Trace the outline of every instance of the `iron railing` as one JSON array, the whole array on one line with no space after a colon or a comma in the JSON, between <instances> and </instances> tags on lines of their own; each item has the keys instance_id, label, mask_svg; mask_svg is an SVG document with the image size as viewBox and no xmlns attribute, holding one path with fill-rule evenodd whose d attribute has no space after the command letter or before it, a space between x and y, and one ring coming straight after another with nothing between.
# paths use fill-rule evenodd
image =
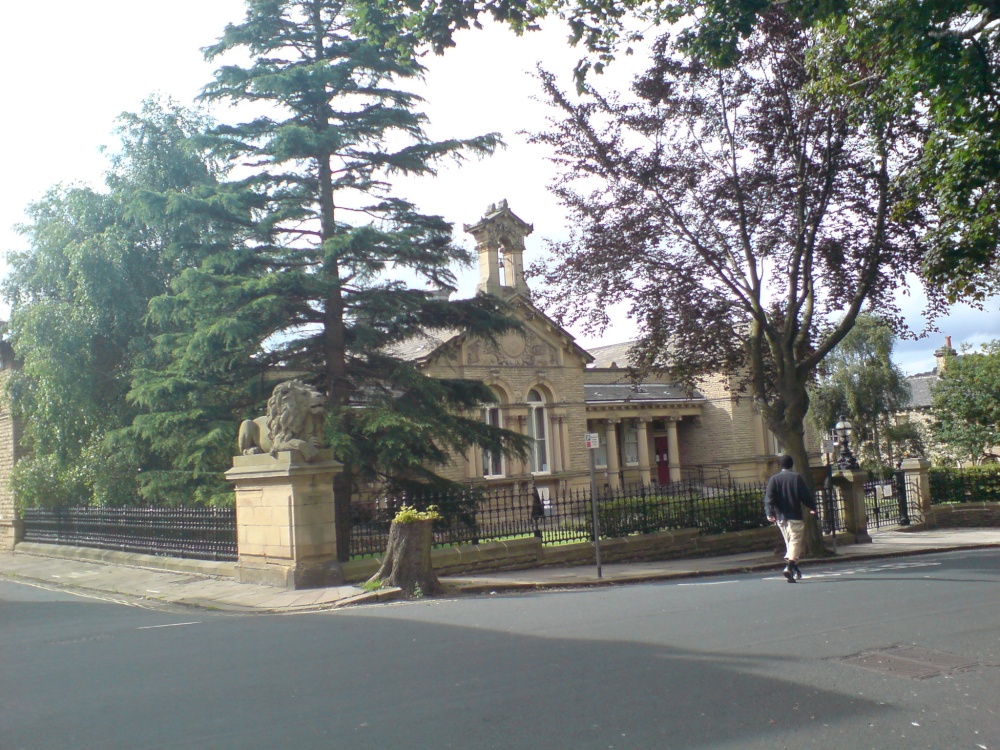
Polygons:
<instances>
[{"instance_id":1,"label":"iron railing","mask_svg":"<svg viewBox=\"0 0 1000 750\"><path fill-rule=\"evenodd\" d=\"M816 491L816 507L822 535L834 535L839 532L846 530L846 522L842 505L842 500L829 478Z\"/></svg>"},{"instance_id":2,"label":"iron railing","mask_svg":"<svg viewBox=\"0 0 1000 750\"><path fill-rule=\"evenodd\" d=\"M919 497L919 487L913 478L907 478L904 471L895 471L890 479L880 479L872 475L865 484L865 500L869 528L877 529L889 526L908 526L917 512L916 503Z\"/></svg>"},{"instance_id":3,"label":"iron railing","mask_svg":"<svg viewBox=\"0 0 1000 750\"><path fill-rule=\"evenodd\" d=\"M381 554L385 550L392 517L403 504L422 509L436 504L446 516L435 525L434 542L436 546L482 542L536 536L546 545L593 540L591 495L588 490L572 490L561 496L548 496L517 488L472 490L456 495L431 494L414 497L368 496L352 505L351 558ZM748 484L719 488L684 482L663 486L635 486L600 493L597 499L598 520L601 537L617 537L672 529L697 528L704 533L720 533L768 526L762 510L763 484Z\"/></svg>"},{"instance_id":4,"label":"iron railing","mask_svg":"<svg viewBox=\"0 0 1000 750\"><path fill-rule=\"evenodd\" d=\"M150 506L146 507L79 507L23 510L21 514L24 524L24 541L70 545L156 555L226 561L235 561L237 557L236 508L170 508Z\"/></svg>"}]
</instances>

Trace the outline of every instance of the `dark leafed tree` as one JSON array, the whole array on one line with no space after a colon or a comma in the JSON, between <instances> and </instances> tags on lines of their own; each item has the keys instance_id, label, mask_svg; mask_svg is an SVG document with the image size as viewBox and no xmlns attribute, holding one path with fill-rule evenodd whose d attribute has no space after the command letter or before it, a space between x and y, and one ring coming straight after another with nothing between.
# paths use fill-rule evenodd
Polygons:
<instances>
[{"instance_id":1,"label":"dark leafed tree","mask_svg":"<svg viewBox=\"0 0 1000 750\"><path fill-rule=\"evenodd\" d=\"M892 362L894 339L891 329L875 316L861 314L850 332L826 358L818 382L810 392L810 418L820 431L832 430L841 417L848 418L856 430L852 442L866 467L882 472L895 465L895 437L900 432L895 426L895 416L906 407L911 397L909 384L900 368Z\"/></svg>"},{"instance_id":2,"label":"dark leafed tree","mask_svg":"<svg viewBox=\"0 0 1000 750\"><path fill-rule=\"evenodd\" d=\"M495 135L441 142L427 138L419 98L408 90L423 72L414 57L391 45L377 44L352 32L351 4L334 0L249 0L244 21L227 27L220 41L205 51L209 60L239 60L221 66L203 93L204 100L249 106L254 119L215 129L209 136L217 154L238 166L242 177L199 203L184 201L174 208L213 215L242 228L244 240L236 249L225 248L179 278L172 293L153 303L151 317L173 330L160 342L170 350L171 365L149 373L138 396L153 406L158 395L181 390L192 373L212 375L219 363L262 371L295 373L325 393L333 449L346 468L335 486L339 533L346 534L352 483L361 480L402 486L443 484L435 469L474 444L495 451L517 450L523 441L516 434L484 425L478 418L478 405L493 398L481 383L458 379L432 379L392 353L398 344L433 330L460 329L487 338L516 326L495 297L450 301L439 291L455 289L454 265L472 261L467 251L453 243L451 225L392 193L393 175L432 175L440 160L490 154L499 144ZM347 555L347 537L341 536L338 549Z\"/></svg>"},{"instance_id":3,"label":"dark leafed tree","mask_svg":"<svg viewBox=\"0 0 1000 750\"><path fill-rule=\"evenodd\" d=\"M932 207L937 219L922 238L924 274L947 290L949 297L979 300L1000 290L1000 277L996 272L1000 241L1000 36L1000 5L963 0L932 0L916 3L905 0L849 0L833 3L816 0L796 3L723 0L704 12L686 37L687 48L709 55L719 65L737 64L741 55L741 40L765 21L770 8L780 7L793 14L825 42L817 49L817 63L823 66L827 86L840 86L845 94L859 99L875 93L887 100L894 98L900 107L918 107L933 126L917 162L909 169L905 183L909 203Z\"/></svg>"},{"instance_id":4,"label":"dark leafed tree","mask_svg":"<svg viewBox=\"0 0 1000 750\"><path fill-rule=\"evenodd\" d=\"M484 16L507 24L519 34L534 28L543 17L559 17L569 23L569 41L582 47L578 76L605 67L637 37L634 29L655 29L660 23L683 21L688 24L678 44L687 53L721 69L740 64L746 41L766 23L771 9L780 8L825 42L813 50L825 68L825 86L839 86L843 95L862 102L875 94L902 107L918 107L933 124L933 131L907 175L907 201L932 208L937 220L923 237L923 273L945 289L950 299L982 300L1000 290L1000 131L1000 6L969 0L841 0L832 3L825 0L719 0L709 3L692 0L544 0L480 2L465 0L445 3L411 0L363 5L356 22L390 43L417 48L426 45L439 52L454 44L454 31L478 24Z\"/></svg>"},{"instance_id":5,"label":"dark leafed tree","mask_svg":"<svg viewBox=\"0 0 1000 750\"><path fill-rule=\"evenodd\" d=\"M665 367L679 381L694 386L699 376L718 371L733 373L799 468L808 466L803 424L809 407L808 388L821 362L848 333L866 304L892 319L891 293L906 284L906 273L919 269L921 214L903 211L896 179L918 158L923 136L920 120L876 98L859 107L854 99L827 93L811 76L806 60L813 39L795 21L776 11L742 47L740 67L720 70L679 54L668 36L658 40L650 69L635 81L631 98L604 97L591 86L580 103L563 93L548 74L541 75L545 90L558 111L550 131L535 138L555 148L563 176L554 189L573 216L578 236L556 246L556 261L534 269L551 286L548 299L563 320L584 318L601 326L608 306L627 301L644 334L634 353L638 368Z\"/></svg>"}]
</instances>

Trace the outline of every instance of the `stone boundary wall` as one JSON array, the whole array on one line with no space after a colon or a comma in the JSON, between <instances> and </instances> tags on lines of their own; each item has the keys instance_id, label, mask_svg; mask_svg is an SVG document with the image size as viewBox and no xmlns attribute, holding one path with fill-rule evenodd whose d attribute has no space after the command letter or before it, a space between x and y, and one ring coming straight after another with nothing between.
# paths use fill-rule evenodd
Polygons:
<instances>
[{"instance_id":1,"label":"stone boundary wall","mask_svg":"<svg viewBox=\"0 0 1000 750\"><path fill-rule=\"evenodd\" d=\"M651 561L700 556L709 556L773 550L782 545L781 535L776 526L703 537L697 529L660 532L601 541L601 563ZM436 573L443 576L480 572L520 570L551 566L583 565L595 562L593 543L585 542L548 547L543 546L539 538L527 538L432 550L432 563ZM343 571L347 582L365 581L378 571L382 559L377 557L343 563Z\"/></svg>"},{"instance_id":2,"label":"stone boundary wall","mask_svg":"<svg viewBox=\"0 0 1000 750\"><path fill-rule=\"evenodd\" d=\"M972 502L971 503L937 504L930 507L927 519L927 526L933 528L1000 527L1000 503Z\"/></svg>"},{"instance_id":3,"label":"stone boundary wall","mask_svg":"<svg viewBox=\"0 0 1000 750\"><path fill-rule=\"evenodd\" d=\"M236 562L215 561L145 554L67 545L29 542L19 542L15 548L15 554L52 558L92 562L225 578L233 578L235 574Z\"/></svg>"},{"instance_id":4,"label":"stone boundary wall","mask_svg":"<svg viewBox=\"0 0 1000 750\"><path fill-rule=\"evenodd\" d=\"M18 447L20 439L20 426L11 413L4 399L0 399L0 550L11 550L21 537L21 524L17 517L14 495L10 488L9 481L11 472L18 458ZM9 371L0 369L0 391L1 393L9 376Z\"/></svg>"},{"instance_id":5,"label":"stone boundary wall","mask_svg":"<svg viewBox=\"0 0 1000 750\"><path fill-rule=\"evenodd\" d=\"M783 545L776 525L764 528L716 535L703 536L697 529L661 532L606 540L601 541L602 563L648 561L775 550ZM588 542L546 547L536 537L432 550L433 567L439 575L455 575L468 573L528 569L550 566L585 565L594 563L594 546ZM16 554L22 554L97 562L228 578L235 578L236 563L217 562L49 544L20 542L16 548ZM342 563L346 583L364 582L378 571L382 558L376 557Z\"/></svg>"}]
</instances>

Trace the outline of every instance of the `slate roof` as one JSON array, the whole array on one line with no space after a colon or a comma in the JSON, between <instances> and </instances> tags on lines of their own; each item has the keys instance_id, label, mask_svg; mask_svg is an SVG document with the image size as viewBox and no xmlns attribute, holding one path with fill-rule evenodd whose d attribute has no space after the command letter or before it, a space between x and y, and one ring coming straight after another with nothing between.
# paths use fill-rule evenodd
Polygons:
<instances>
[{"instance_id":1,"label":"slate roof","mask_svg":"<svg viewBox=\"0 0 1000 750\"><path fill-rule=\"evenodd\" d=\"M905 408L908 409L917 409L928 408L932 406L932 399L931 388L938 379L937 368L929 372L916 374L907 378L909 384L911 389L911 397Z\"/></svg>"},{"instance_id":2,"label":"slate roof","mask_svg":"<svg viewBox=\"0 0 1000 750\"><path fill-rule=\"evenodd\" d=\"M405 361L415 361L425 358L445 343L460 335L461 331L454 329L434 332L426 332L403 341L390 348L388 353Z\"/></svg>"},{"instance_id":3,"label":"slate roof","mask_svg":"<svg viewBox=\"0 0 1000 750\"><path fill-rule=\"evenodd\" d=\"M592 368L603 369L611 368L613 364L619 368L626 369L629 365L628 353L634 344L634 340L625 342L597 347L588 350L594 358L594 362L589 366Z\"/></svg>"}]
</instances>

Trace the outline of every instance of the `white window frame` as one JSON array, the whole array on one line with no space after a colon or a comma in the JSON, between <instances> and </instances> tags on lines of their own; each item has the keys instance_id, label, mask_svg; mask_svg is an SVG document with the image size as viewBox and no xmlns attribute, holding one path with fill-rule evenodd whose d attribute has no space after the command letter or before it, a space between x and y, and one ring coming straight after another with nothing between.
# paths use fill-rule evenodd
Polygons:
<instances>
[{"instance_id":1,"label":"white window frame","mask_svg":"<svg viewBox=\"0 0 1000 750\"><path fill-rule=\"evenodd\" d=\"M530 469L532 474L547 474L551 473L549 458L551 454L549 439L548 411L544 395L537 389L531 389L528 394L528 436L532 442L530 448ZM536 432L539 427L543 433L540 438Z\"/></svg>"},{"instance_id":2,"label":"white window frame","mask_svg":"<svg viewBox=\"0 0 1000 750\"><path fill-rule=\"evenodd\" d=\"M624 465L628 467L635 467L639 466L639 440L638 427L635 425L627 425L623 432L622 449ZM629 449L634 445L634 450Z\"/></svg>"},{"instance_id":3,"label":"white window frame","mask_svg":"<svg viewBox=\"0 0 1000 750\"><path fill-rule=\"evenodd\" d=\"M594 420L587 423L587 431L590 433L597 433L599 437L599 447L595 451L594 456L595 468L600 469L607 469L608 463L608 451L606 424L603 422Z\"/></svg>"},{"instance_id":4,"label":"white window frame","mask_svg":"<svg viewBox=\"0 0 1000 750\"><path fill-rule=\"evenodd\" d=\"M506 464L505 457L502 452L496 455L491 451L483 449L481 453L483 479L502 478L506 476ZM499 428L503 428L503 414L499 403L484 404L481 408L481 418L484 423ZM492 472L491 469L499 468L499 473Z\"/></svg>"}]
</instances>

